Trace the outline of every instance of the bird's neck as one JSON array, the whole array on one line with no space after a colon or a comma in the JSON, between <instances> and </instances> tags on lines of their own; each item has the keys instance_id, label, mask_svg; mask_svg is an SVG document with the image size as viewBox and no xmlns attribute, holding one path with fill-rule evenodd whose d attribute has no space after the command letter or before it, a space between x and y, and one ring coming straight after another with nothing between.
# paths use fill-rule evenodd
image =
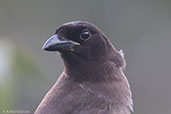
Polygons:
<instances>
[{"instance_id":1,"label":"bird's neck","mask_svg":"<svg viewBox=\"0 0 171 114\"><path fill-rule=\"evenodd\" d=\"M111 81L116 80L118 75L117 75L120 71L119 69L115 67L115 64L110 61L107 61L103 63L90 62L80 63L79 61L79 65L77 64L72 65L66 64L65 65L65 72L67 76L71 78L75 81L81 82L84 81L91 81L96 82L107 81Z\"/></svg>"},{"instance_id":2,"label":"bird's neck","mask_svg":"<svg viewBox=\"0 0 171 114\"><path fill-rule=\"evenodd\" d=\"M112 81L117 79L118 77L117 73L118 75L121 71L117 64L121 62L119 61L123 59L120 57L118 52L112 48L109 50L108 48L108 52L110 53L104 53L107 51L103 51L105 52L100 54L102 55L96 55L92 56L95 58L87 59L83 58L75 54L70 53L62 54L61 55L63 58L65 66L65 71L66 75L77 81L93 81L97 82L104 81Z\"/></svg>"}]
</instances>

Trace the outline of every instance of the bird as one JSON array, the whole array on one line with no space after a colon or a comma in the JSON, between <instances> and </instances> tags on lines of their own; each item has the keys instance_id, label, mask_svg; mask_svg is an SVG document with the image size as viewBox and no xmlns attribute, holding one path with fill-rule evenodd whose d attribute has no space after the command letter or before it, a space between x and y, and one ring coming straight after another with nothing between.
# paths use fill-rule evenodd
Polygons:
<instances>
[{"instance_id":1,"label":"bird","mask_svg":"<svg viewBox=\"0 0 171 114\"><path fill-rule=\"evenodd\" d=\"M62 24L58 27L54 35L47 40L43 46L43 50L48 51L59 52L60 55L64 62L64 69L62 73L59 77L56 82L53 86L45 96L39 105L34 114L131 114L133 111L133 104L132 95L129 83L124 73L125 66L126 64L123 51L118 51L112 44L105 34L95 25L89 22L83 21L73 21Z\"/></svg>"}]
</instances>

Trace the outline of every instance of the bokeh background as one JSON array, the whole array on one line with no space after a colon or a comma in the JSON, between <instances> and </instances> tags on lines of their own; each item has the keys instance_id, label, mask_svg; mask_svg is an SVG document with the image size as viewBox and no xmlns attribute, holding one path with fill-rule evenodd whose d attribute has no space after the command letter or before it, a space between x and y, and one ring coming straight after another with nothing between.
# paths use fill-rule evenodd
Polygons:
<instances>
[{"instance_id":1,"label":"bokeh background","mask_svg":"<svg viewBox=\"0 0 171 114\"><path fill-rule=\"evenodd\" d=\"M63 64L62 60L58 54L45 52L41 49L45 41L52 35L53 35L57 27L61 24L69 21L78 20L88 21L95 24L106 34L117 49L123 49L127 63L127 67L125 71L131 86L133 94L135 114L171 114L171 33L171 0L90 0L83 1L79 0L11 0L0 0L0 114L7 113L27 113L32 114L46 93L55 82L63 70Z\"/></svg>"}]
</instances>

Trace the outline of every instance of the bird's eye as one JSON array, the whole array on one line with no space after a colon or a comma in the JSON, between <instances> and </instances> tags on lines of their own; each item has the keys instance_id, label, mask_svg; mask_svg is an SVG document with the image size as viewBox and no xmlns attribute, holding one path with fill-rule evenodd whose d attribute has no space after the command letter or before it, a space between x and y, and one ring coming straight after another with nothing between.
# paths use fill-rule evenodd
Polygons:
<instances>
[{"instance_id":1,"label":"bird's eye","mask_svg":"<svg viewBox=\"0 0 171 114\"><path fill-rule=\"evenodd\" d=\"M84 29L80 35L81 40L87 41L90 37L90 33L88 29Z\"/></svg>"}]
</instances>

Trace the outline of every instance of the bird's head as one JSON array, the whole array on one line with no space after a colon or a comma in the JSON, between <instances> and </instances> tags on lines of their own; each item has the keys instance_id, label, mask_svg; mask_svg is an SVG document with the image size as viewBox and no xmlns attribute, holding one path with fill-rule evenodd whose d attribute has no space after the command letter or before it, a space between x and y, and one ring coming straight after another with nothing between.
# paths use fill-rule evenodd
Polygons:
<instances>
[{"instance_id":1,"label":"bird's head","mask_svg":"<svg viewBox=\"0 0 171 114\"><path fill-rule=\"evenodd\" d=\"M83 62L83 63L95 61L99 61L102 62L106 60L104 59L109 59L109 54L113 53L114 56L117 55L118 51L114 48L110 42L106 37L103 32L99 30L96 26L90 23L81 21L76 21L72 22L66 23L62 25L57 29L55 34L46 41L43 47L44 50L49 51L56 51L60 52L65 62L69 63L73 63L75 64Z\"/></svg>"}]
</instances>

